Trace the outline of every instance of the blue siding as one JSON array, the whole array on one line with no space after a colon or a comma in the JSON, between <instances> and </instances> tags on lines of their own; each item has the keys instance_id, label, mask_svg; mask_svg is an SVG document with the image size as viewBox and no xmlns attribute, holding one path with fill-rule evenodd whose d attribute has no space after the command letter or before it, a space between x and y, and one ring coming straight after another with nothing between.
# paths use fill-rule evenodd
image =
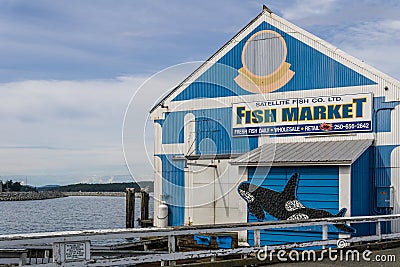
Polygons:
<instances>
[{"instance_id":1,"label":"blue siding","mask_svg":"<svg viewBox=\"0 0 400 267\"><path fill-rule=\"evenodd\" d=\"M241 139L231 139L231 128L227 128L230 123L227 119L228 117L223 118L221 115L221 119L217 121L215 119L208 117L200 117L196 118L196 154L201 155L227 154L234 153L241 153L245 151L249 151L254 149L258 146L258 141L257 137L253 137Z\"/></svg>"},{"instance_id":2,"label":"blue siding","mask_svg":"<svg viewBox=\"0 0 400 267\"><path fill-rule=\"evenodd\" d=\"M231 149L231 142L228 129L224 128L222 121L220 122L208 117L197 117L196 120L196 127L195 125L196 133L196 154L200 155L203 154L226 154L230 153Z\"/></svg>"},{"instance_id":3,"label":"blue siding","mask_svg":"<svg viewBox=\"0 0 400 267\"><path fill-rule=\"evenodd\" d=\"M363 216L372 215L372 208L375 187L373 183L372 159L373 155L373 147L371 147L363 153L351 166L351 216ZM375 228L373 224L369 223L364 223L362 224L353 224L352 226L357 229L356 235L359 236L367 235L375 233Z\"/></svg>"},{"instance_id":4,"label":"blue siding","mask_svg":"<svg viewBox=\"0 0 400 267\"><path fill-rule=\"evenodd\" d=\"M237 154L247 152L258 147L258 137L231 138L231 108L222 108L220 109L211 109L191 111L195 116L195 128L196 132L195 147L196 154L205 154L209 155L222 154ZM158 155L162 161L162 196L169 206L169 225L178 226L184 224L184 161L171 160L174 155ZM176 112L167 113L164 120L156 120L162 127L162 144L176 144L184 142L184 117L190 111Z\"/></svg>"},{"instance_id":5,"label":"blue siding","mask_svg":"<svg viewBox=\"0 0 400 267\"><path fill-rule=\"evenodd\" d=\"M392 151L399 145L385 145L381 146L376 146L375 149L374 161L375 167L375 183L376 187L383 187L390 187L392 183L392 178L391 174L392 170L391 157ZM382 229L383 233L389 233L391 230L391 226L390 222L382 223ZM390 214L392 210L383 208L377 208L379 214ZM374 197L377 198L376 193L376 189L375 187L374 193ZM376 207L376 199L374 204Z\"/></svg>"},{"instance_id":6,"label":"blue siding","mask_svg":"<svg viewBox=\"0 0 400 267\"><path fill-rule=\"evenodd\" d=\"M400 101L395 101L385 102L385 97L374 97L373 110L374 110L373 117L374 115L373 122L374 122L373 126L373 130L376 132L391 132L391 114L394 109L398 105L400 104Z\"/></svg>"},{"instance_id":7,"label":"blue siding","mask_svg":"<svg viewBox=\"0 0 400 267\"><path fill-rule=\"evenodd\" d=\"M396 145L388 145L386 146L381 146L371 147L352 164L351 175L352 179L351 184L351 198L352 216L363 216L381 214L386 214L391 213L386 209L378 209L376 205L376 193L377 187L389 187L391 184L391 154ZM357 235L359 236L373 234L375 233L375 224L371 223L366 223L362 224L355 224L354 226L357 230ZM383 233L390 231L390 223L383 223Z\"/></svg>"},{"instance_id":8,"label":"blue siding","mask_svg":"<svg viewBox=\"0 0 400 267\"><path fill-rule=\"evenodd\" d=\"M162 122L162 143L165 144L183 143L184 141L184 117L183 115L176 112L171 112L173 113L165 113L165 118Z\"/></svg>"},{"instance_id":9,"label":"blue siding","mask_svg":"<svg viewBox=\"0 0 400 267\"><path fill-rule=\"evenodd\" d=\"M163 136L162 140L163 144L183 143L184 129L184 116L189 113L194 114L196 123L195 129L196 131L196 154L206 154L210 155L219 154L235 154L244 153L256 148L258 145L258 137L242 137L232 138L232 107L227 107L229 108L208 109L189 111L172 112L167 114L165 119L162 123L162 128Z\"/></svg>"},{"instance_id":10,"label":"blue siding","mask_svg":"<svg viewBox=\"0 0 400 267\"><path fill-rule=\"evenodd\" d=\"M234 79L238 74L237 70L242 67L241 54L246 41L255 33L262 30L272 30L281 34L285 41L287 46L287 55L286 62L291 63L291 68L295 73L291 80L276 92L280 92L326 88L344 87L376 84L375 82L349 68L316 50L308 45L265 22L263 22L250 33L241 41L223 56L217 63L212 66L193 83L172 100L177 101L199 98L211 98L252 94L243 89L234 82Z\"/></svg>"},{"instance_id":11,"label":"blue siding","mask_svg":"<svg viewBox=\"0 0 400 267\"><path fill-rule=\"evenodd\" d=\"M374 161L375 167L376 182L376 186L390 186L391 184L391 155L392 151L399 145L386 145L382 146L376 146L375 149Z\"/></svg>"},{"instance_id":12,"label":"blue siding","mask_svg":"<svg viewBox=\"0 0 400 267\"><path fill-rule=\"evenodd\" d=\"M339 210L338 201L339 192L338 167L299 167L295 168L289 167L273 167L270 169L267 167L251 167L248 169L249 181L254 184L281 192L293 173L298 172L300 176L297 193L297 197L301 203L308 207L318 209L323 209L335 215ZM261 230L261 246L268 245L292 242L303 242L315 240L320 240L322 236L321 227L297 227L278 230ZM329 227L329 238L337 238L337 230L333 227ZM248 240L249 244L254 244L253 231L248 231ZM257 218L249 212L248 217L248 222L256 222ZM266 214L266 220L275 220L277 219L268 214Z\"/></svg>"},{"instance_id":13,"label":"blue siding","mask_svg":"<svg viewBox=\"0 0 400 267\"><path fill-rule=\"evenodd\" d=\"M180 226L184 224L184 207L185 201L184 178L184 172L185 162L182 160L172 160L173 155L159 155L162 161L162 200L166 201L169 209L169 217L168 224L172 226Z\"/></svg>"}]
</instances>

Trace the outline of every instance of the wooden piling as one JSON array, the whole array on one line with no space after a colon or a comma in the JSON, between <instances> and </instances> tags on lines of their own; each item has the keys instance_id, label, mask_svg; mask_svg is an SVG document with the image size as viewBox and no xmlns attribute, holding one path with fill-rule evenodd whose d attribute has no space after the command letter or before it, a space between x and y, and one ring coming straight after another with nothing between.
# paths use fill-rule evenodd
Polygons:
<instances>
[{"instance_id":1,"label":"wooden piling","mask_svg":"<svg viewBox=\"0 0 400 267\"><path fill-rule=\"evenodd\" d=\"M135 189L133 188L127 188L126 191L126 228L134 228L134 224L135 206Z\"/></svg>"},{"instance_id":2,"label":"wooden piling","mask_svg":"<svg viewBox=\"0 0 400 267\"><path fill-rule=\"evenodd\" d=\"M145 221L149 219L149 193L143 190L141 190L141 221Z\"/></svg>"},{"instance_id":3,"label":"wooden piling","mask_svg":"<svg viewBox=\"0 0 400 267\"><path fill-rule=\"evenodd\" d=\"M149 218L149 201L150 197L148 192L145 190L141 190L140 194L141 196L141 212L140 223L141 227L149 227L153 226L153 219L151 218Z\"/></svg>"}]
</instances>

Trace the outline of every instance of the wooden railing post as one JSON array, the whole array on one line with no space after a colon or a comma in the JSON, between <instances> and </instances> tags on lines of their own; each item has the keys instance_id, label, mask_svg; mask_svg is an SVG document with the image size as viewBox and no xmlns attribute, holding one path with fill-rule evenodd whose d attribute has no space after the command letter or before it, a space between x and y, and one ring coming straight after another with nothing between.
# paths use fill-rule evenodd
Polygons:
<instances>
[{"instance_id":1,"label":"wooden railing post","mask_svg":"<svg viewBox=\"0 0 400 267\"><path fill-rule=\"evenodd\" d=\"M27 252L22 252L24 253L21 253L19 260L19 266L23 266L26 265L27 261Z\"/></svg>"},{"instance_id":2,"label":"wooden railing post","mask_svg":"<svg viewBox=\"0 0 400 267\"><path fill-rule=\"evenodd\" d=\"M175 253L176 251L176 237L173 235L169 235L168 238L168 252L171 253ZM172 266L176 265L176 261L172 260L173 261L169 261L169 265Z\"/></svg>"},{"instance_id":3,"label":"wooden railing post","mask_svg":"<svg viewBox=\"0 0 400 267\"><path fill-rule=\"evenodd\" d=\"M258 247L262 246L260 245L261 241L260 236L260 231L259 229L255 229L254 232L254 247Z\"/></svg>"},{"instance_id":4,"label":"wooden railing post","mask_svg":"<svg viewBox=\"0 0 400 267\"><path fill-rule=\"evenodd\" d=\"M173 253L176 252L176 237L173 235L169 235L168 238L168 251L169 253Z\"/></svg>"},{"instance_id":5,"label":"wooden railing post","mask_svg":"<svg viewBox=\"0 0 400 267\"><path fill-rule=\"evenodd\" d=\"M328 225L322 225L322 239L323 241L328 240ZM324 245L323 244L322 249L325 249L326 247L326 245Z\"/></svg>"},{"instance_id":6,"label":"wooden railing post","mask_svg":"<svg viewBox=\"0 0 400 267\"><path fill-rule=\"evenodd\" d=\"M244 260L247 260L248 259L248 255L246 254L242 254L241 258ZM245 266L244 264L244 267L248 267L247 263Z\"/></svg>"},{"instance_id":7,"label":"wooden railing post","mask_svg":"<svg viewBox=\"0 0 400 267\"><path fill-rule=\"evenodd\" d=\"M380 241L382 237L381 228L381 221L377 221L376 224L376 234L379 238Z\"/></svg>"}]
</instances>

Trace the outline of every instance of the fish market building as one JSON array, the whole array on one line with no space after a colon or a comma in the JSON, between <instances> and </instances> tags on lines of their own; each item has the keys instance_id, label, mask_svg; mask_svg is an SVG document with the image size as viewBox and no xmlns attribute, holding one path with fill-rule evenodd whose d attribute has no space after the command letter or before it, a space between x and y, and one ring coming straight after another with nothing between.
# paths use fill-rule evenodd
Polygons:
<instances>
[{"instance_id":1,"label":"fish market building","mask_svg":"<svg viewBox=\"0 0 400 267\"><path fill-rule=\"evenodd\" d=\"M150 111L155 133L154 151L155 184L154 225L161 226L160 206L162 200L168 207L168 225L172 226L299 219L330 217L371 215L399 213L400 166L399 157L400 101L399 82L280 17L264 7L261 13L156 105ZM301 228L261 231L261 245L290 241L308 241L320 235L320 229ZM375 228L368 224L328 228L331 234L345 233L355 235L374 234ZM385 232L400 232L400 223L392 222L385 225ZM248 243L252 242L252 235L248 234Z\"/></svg>"}]
</instances>

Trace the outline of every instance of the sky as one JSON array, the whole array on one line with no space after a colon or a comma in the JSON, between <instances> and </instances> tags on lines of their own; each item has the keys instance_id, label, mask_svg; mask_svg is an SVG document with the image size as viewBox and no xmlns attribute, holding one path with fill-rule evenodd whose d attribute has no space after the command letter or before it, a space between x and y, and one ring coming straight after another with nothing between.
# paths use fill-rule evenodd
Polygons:
<instances>
[{"instance_id":1,"label":"sky","mask_svg":"<svg viewBox=\"0 0 400 267\"><path fill-rule=\"evenodd\" d=\"M0 122L0 179L28 180L28 184L36 185L92 182L129 181L130 170L136 180L151 180L153 175L151 164L152 135L151 125L147 121L148 111L158 99L186 76L202 61L206 60L234 35L261 12L263 3L267 5L273 12L336 46L351 55L360 59L394 78L399 79L400 45L400 2L396 0L371 1L322 0L218 1L199 1L73 0L1 0L0 5ZM133 117L139 123L126 122L124 134L130 151L128 160L124 157L122 136L125 112L130 102L135 107ZM170 68L169 76L162 75L165 68Z\"/></svg>"}]
</instances>

